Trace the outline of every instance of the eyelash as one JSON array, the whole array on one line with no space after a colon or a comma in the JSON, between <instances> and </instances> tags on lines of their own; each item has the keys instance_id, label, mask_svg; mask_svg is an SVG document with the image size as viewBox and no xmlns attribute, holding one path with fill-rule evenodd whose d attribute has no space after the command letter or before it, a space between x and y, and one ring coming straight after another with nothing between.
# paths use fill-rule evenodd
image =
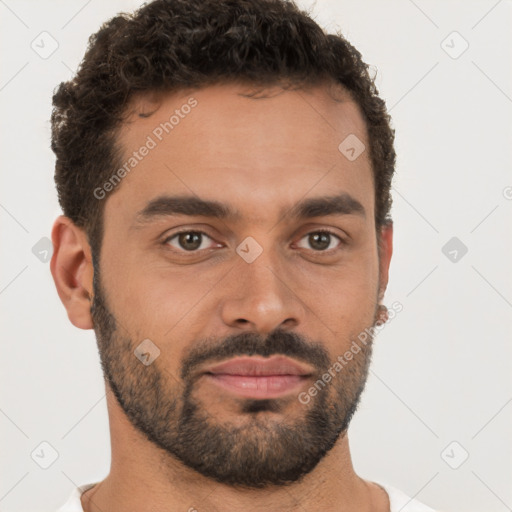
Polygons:
<instances>
[{"instance_id":1,"label":"eyelash","mask_svg":"<svg viewBox=\"0 0 512 512\"><path fill-rule=\"evenodd\" d=\"M338 239L339 243L338 247L330 249L322 250L318 250L310 249L315 253L320 254L330 254L334 251L338 250L341 246L346 245L346 241L337 234L330 230L326 229L321 229L317 230L311 231L301 237L300 240L305 238L312 234L317 234L324 233L328 234L333 237ZM186 233L194 233L203 235L212 240L214 239L209 236L206 232L198 230L192 230L188 229L177 232L163 240L162 245L168 245L169 241L170 241L177 237L181 234ZM200 253L201 251L208 250L206 249L189 251L182 249L178 249L174 248L170 250L173 250L182 253L191 255Z\"/></svg>"}]
</instances>

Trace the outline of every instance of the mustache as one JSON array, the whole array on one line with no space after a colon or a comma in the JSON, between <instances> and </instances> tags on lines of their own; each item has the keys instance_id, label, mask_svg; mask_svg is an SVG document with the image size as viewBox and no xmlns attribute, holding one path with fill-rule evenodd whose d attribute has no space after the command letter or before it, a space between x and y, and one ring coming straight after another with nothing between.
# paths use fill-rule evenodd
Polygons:
<instances>
[{"instance_id":1,"label":"mustache","mask_svg":"<svg viewBox=\"0 0 512 512\"><path fill-rule=\"evenodd\" d=\"M296 333L280 329L276 329L266 336L253 332L247 332L231 335L219 341L211 338L203 340L197 343L187 356L183 359L181 367L181 378L186 381L197 374L197 367L206 361L215 362L238 356L254 356L269 357L273 355L282 355L297 359L314 367L321 373L329 366L330 361L328 352L321 343L310 340Z\"/></svg>"}]
</instances>

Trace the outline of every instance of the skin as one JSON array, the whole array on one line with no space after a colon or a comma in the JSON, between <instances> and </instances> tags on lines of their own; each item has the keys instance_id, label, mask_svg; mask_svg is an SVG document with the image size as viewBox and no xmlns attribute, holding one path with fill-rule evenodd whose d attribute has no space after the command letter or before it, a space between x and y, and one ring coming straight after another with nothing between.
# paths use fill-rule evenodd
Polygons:
<instances>
[{"instance_id":1,"label":"skin","mask_svg":"<svg viewBox=\"0 0 512 512\"><path fill-rule=\"evenodd\" d=\"M169 374L169 386L180 386L180 361L193 349L195 340L207 337L223 338L248 331L265 335L278 327L320 342L333 362L350 347L351 339L374 323L376 307L386 289L392 249L392 224L376 229L374 218L374 182L367 150L352 163L339 152L338 144L353 133L369 148L364 120L357 105L341 91L343 101L335 102L324 85L296 91L273 90L271 98L251 99L238 95L251 89L240 84L225 84L155 97L147 95L133 100L128 123L121 127L118 138L127 156L140 147L155 128L193 95L199 104L126 176L105 202L104 231L100 262L102 286L108 295L109 308L121 326L122 334L134 340L152 339L162 351L156 363ZM169 456L165 457L129 420L106 383L112 454L110 475L81 498L85 512L133 510L144 512L159 510L258 510L389 511L388 497L380 487L359 477L353 469L347 435L341 437L306 478L287 487L271 486L261 489L240 489L208 479ZM85 232L62 215L55 222L52 233L54 251L50 267L60 297L74 326L84 329L95 328L90 308L94 293L92 256ZM191 195L221 202L241 211L240 219L218 219L201 216L163 216L135 228L136 215L150 200L165 193ZM356 199L365 208L365 214L332 215L302 220L279 216L304 198L329 196L344 192ZM203 410L215 421L246 424L252 417L240 413L234 397L202 381L199 388ZM162 241L184 227L205 232L204 250L191 254L174 242L163 245ZM348 242L343 246L333 237L328 255L311 247L307 234L327 228ZM249 235L264 249L254 262L247 264L234 250ZM307 408L294 398L274 418L282 422L303 417ZM141 119L139 112L154 112Z\"/></svg>"}]
</instances>

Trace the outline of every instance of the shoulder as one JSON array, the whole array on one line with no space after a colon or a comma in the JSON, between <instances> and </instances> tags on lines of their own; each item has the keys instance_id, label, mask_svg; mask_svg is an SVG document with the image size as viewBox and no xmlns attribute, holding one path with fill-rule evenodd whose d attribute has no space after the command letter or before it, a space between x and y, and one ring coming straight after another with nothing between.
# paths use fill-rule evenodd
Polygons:
<instances>
[{"instance_id":1,"label":"shoulder","mask_svg":"<svg viewBox=\"0 0 512 512\"><path fill-rule=\"evenodd\" d=\"M388 495L390 504L390 512L436 512L434 509L422 503L413 497L411 497L402 491L387 483L373 481L374 483L384 489Z\"/></svg>"},{"instance_id":2,"label":"shoulder","mask_svg":"<svg viewBox=\"0 0 512 512\"><path fill-rule=\"evenodd\" d=\"M57 510L57 512L83 512L81 501L81 497L83 493L91 488L97 484L97 482L93 483L85 484L75 488L71 493L68 499L64 505Z\"/></svg>"}]
</instances>

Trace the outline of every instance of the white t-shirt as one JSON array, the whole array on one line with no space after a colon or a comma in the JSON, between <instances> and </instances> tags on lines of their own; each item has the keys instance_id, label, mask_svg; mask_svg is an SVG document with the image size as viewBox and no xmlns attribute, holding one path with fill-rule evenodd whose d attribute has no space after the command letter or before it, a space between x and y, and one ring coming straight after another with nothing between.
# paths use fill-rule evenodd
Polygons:
<instances>
[{"instance_id":1,"label":"white t-shirt","mask_svg":"<svg viewBox=\"0 0 512 512\"><path fill-rule=\"evenodd\" d=\"M435 510L408 496L400 490L389 485L379 482L375 482L383 488L388 493L390 504L390 512L436 512ZM80 498L82 493L94 486L96 483L86 484L74 489L68 500L57 512L83 512Z\"/></svg>"}]
</instances>

